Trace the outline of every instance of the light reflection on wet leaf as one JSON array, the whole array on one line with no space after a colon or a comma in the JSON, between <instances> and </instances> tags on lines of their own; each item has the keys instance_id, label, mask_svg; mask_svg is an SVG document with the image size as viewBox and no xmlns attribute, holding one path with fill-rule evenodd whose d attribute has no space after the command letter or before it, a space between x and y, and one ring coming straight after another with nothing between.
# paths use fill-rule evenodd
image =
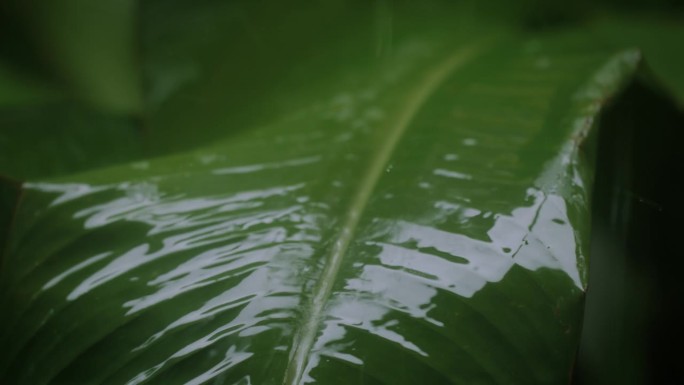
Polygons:
<instances>
[{"instance_id":1,"label":"light reflection on wet leaf","mask_svg":"<svg viewBox=\"0 0 684 385\"><path fill-rule=\"evenodd\" d=\"M194 151L81 174L26 183L0 278L0 344L0 378L16 384L72 383L86 378L88 383L247 383L296 385L310 383L561 383L567 380L577 346L586 275L586 224L590 178L583 169L591 167L581 149L603 106L637 70L640 58L634 50L615 53L594 48L579 53L555 48L554 37L535 42L533 53L522 37L473 40L470 34L391 37L384 14L377 67L353 64L349 83L336 78L326 97L249 130ZM154 103L167 110L177 84L153 89ZM182 81L201 81L198 68Z\"/></svg>"}]
</instances>

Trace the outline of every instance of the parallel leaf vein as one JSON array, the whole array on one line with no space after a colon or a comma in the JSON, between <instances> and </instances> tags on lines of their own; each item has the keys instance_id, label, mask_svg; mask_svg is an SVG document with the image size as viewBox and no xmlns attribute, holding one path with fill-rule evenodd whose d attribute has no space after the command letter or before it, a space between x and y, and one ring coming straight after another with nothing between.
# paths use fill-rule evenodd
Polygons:
<instances>
[{"instance_id":1,"label":"parallel leaf vein","mask_svg":"<svg viewBox=\"0 0 684 385\"><path fill-rule=\"evenodd\" d=\"M403 107L389 125L386 140L373 156L354 196L343 220L341 229L331 249L309 305L306 317L294 338L289 364L286 370L283 385L299 385L306 370L307 360L315 339L323 310L330 295L342 262L373 192L401 138L412 121L426 101L452 72L467 62L476 51L470 47L453 53L429 71L413 89L403 103Z\"/></svg>"}]
</instances>

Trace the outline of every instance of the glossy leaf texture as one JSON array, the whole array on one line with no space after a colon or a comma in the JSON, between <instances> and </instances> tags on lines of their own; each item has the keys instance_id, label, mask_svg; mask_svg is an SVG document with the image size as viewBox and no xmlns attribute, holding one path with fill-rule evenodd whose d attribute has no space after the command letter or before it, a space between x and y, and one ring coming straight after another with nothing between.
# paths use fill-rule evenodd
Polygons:
<instances>
[{"instance_id":1,"label":"glossy leaf texture","mask_svg":"<svg viewBox=\"0 0 684 385\"><path fill-rule=\"evenodd\" d=\"M240 77L221 68L227 58L214 59L195 62L148 60L146 70L161 77L149 93L149 133L162 148L151 152L165 155L80 173L15 170L27 175L63 175L2 184L3 205L15 211L0 223L8 232L0 274L0 383L23 384L383 384L568 384L578 346L587 277L587 254L597 123L602 109L633 81L648 84L640 51L617 44L589 44L596 35L569 32L531 36L485 25L432 30L423 19L394 39L380 21L374 48L380 59L353 60L343 55L345 38L358 37L351 26L333 30L344 37L318 55L288 59L305 69L284 80L283 90L266 81L245 93L255 100L244 116L235 111L237 92L224 99L221 87ZM108 117L113 140L141 145L129 117ZM116 163L95 153L85 156L97 166ZM174 32L174 25L162 25L147 38ZM140 158L136 148L118 154L125 160ZM193 83L196 71L215 74ZM265 78L276 82L282 74L276 70ZM199 139L188 133L195 122ZM196 23L213 19L207 12ZM253 117L261 107L266 117Z\"/></svg>"}]
</instances>

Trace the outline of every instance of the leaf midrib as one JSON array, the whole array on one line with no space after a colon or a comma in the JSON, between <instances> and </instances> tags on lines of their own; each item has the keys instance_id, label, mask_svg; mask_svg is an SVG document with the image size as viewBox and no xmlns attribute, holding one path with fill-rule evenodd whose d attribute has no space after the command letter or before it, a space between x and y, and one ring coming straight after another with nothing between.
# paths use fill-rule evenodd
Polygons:
<instances>
[{"instance_id":1,"label":"leaf midrib","mask_svg":"<svg viewBox=\"0 0 684 385\"><path fill-rule=\"evenodd\" d=\"M371 159L347 210L340 230L329 253L306 311L305 317L293 340L289 361L285 373L283 385L296 385L300 383L305 371L308 357L315 340L324 307L329 298L343 260L372 194L398 144L409 126L423 105L451 73L469 61L477 51L473 45L456 51L427 71L421 79L412 88L401 105L400 111L387 125L386 140Z\"/></svg>"}]
</instances>

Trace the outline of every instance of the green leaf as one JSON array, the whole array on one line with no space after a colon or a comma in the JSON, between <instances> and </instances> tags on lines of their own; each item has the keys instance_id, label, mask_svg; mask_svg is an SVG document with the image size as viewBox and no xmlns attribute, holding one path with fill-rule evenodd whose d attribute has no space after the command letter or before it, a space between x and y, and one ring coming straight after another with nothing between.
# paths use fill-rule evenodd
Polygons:
<instances>
[{"instance_id":1,"label":"green leaf","mask_svg":"<svg viewBox=\"0 0 684 385\"><path fill-rule=\"evenodd\" d=\"M95 3L85 0L65 0L57 2L25 1L9 0L0 7L0 19L2 10L7 12L7 18L11 24L6 33L27 36L21 43L30 45L35 51L31 55L41 57L44 66L54 68L51 72L67 84L71 91L90 104L108 112L121 113L131 113L140 112L142 108L142 95L135 54L135 29L137 1L133 0L104 1ZM24 51L27 47L17 47L16 51Z\"/></svg>"},{"instance_id":2,"label":"green leaf","mask_svg":"<svg viewBox=\"0 0 684 385\"><path fill-rule=\"evenodd\" d=\"M15 99L0 118L36 132L3 128L6 149L1 170L23 181L0 184L0 231L8 229L0 271L0 384L159 384L192 383L263 384L556 384L569 383L579 342L586 286L591 212L590 199L595 171L598 122L604 109L633 87L654 87L640 52L611 34L619 28L598 24L590 32L566 30L532 35L504 23L470 22L462 8L382 2L356 7L330 0L310 7L275 6L262 11L257 5L201 3L190 8L179 2L151 2L141 5L140 16L149 23L142 35L146 109L140 121L147 143L137 130L137 114L108 114L62 95L53 100L39 90L17 83L32 97ZM17 105L27 114L52 108L45 116L92 116L78 124L58 118L70 131L57 131L39 158L51 160L46 167L12 147L49 131L49 119L28 119ZM88 151L86 155L62 154L62 142ZM679 90L676 70L662 76L671 88ZM358 25L335 19L357 15ZM142 147L158 157L142 160ZM86 58L74 53L75 66ZM255 22L248 16L264 12Z\"/></svg>"}]
</instances>

